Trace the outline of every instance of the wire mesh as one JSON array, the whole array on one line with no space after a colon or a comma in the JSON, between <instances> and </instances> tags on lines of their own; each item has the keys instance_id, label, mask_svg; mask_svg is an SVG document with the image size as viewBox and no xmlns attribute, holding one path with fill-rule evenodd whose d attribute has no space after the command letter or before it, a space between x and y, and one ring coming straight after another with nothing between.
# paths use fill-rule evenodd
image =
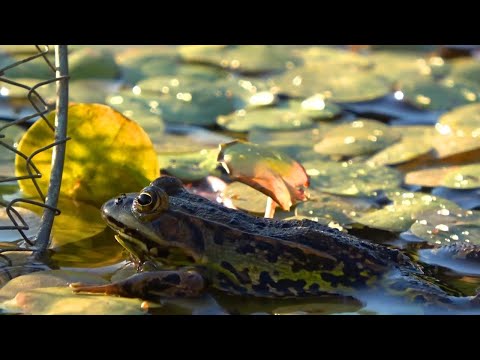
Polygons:
<instances>
[{"instance_id":1,"label":"wire mesh","mask_svg":"<svg viewBox=\"0 0 480 360\"><path fill-rule=\"evenodd\" d=\"M60 211L57 206L64 161L65 143L69 139L66 135L67 123L68 101L68 49L66 45L56 45L54 50L49 46L34 45L36 52L32 55L27 56L0 68L0 90L3 82L11 87L21 88L27 90L26 99L30 104L28 114L17 119L11 119L4 125L0 125L0 150L11 152L25 160L26 176L6 175L0 174L0 183L15 182L19 180L28 180L32 182L40 201L24 197L16 197L7 202L0 197L0 208L4 208L5 213L11 224L0 226L0 243L3 230L18 231L20 241L13 246L0 247L0 269L3 275L11 278L12 274L8 269L17 266L9 254L21 252L28 252L33 254L28 264L24 264L22 272L28 272L42 267L38 261L45 257L49 242L54 216L59 215ZM47 145L39 148L29 155L23 153L16 147L5 142L5 130L14 125L26 125L33 121L45 121L54 136L54 141ZM43 62L42 66L46 67L51 77L40 80L32 86L21 80L9 78L8 71L40 58ZM52 165L48 190L45 195L37 181L43 175L35 165L35 157L39 154L53 148ZM26 204L43 209L43 213L38 232L33 236L26 233L32 227L18 209L22 204ZM56 103L49 102L39 94L39 89L52 83L56 83ZM53 110L56 110L55 122L51 123L45 115ZM49 58L53 51L55 55L55 65Z\"/></svg>"}]
</instances>

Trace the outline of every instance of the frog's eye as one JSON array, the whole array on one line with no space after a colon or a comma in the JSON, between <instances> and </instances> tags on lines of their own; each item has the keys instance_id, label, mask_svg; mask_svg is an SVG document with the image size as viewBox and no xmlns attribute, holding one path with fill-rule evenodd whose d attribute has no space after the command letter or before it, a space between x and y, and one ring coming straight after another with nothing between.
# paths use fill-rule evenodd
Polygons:
<instances>
[{"instance_id":1,"label":"frog's eye","mask_svg":"<svg viewBox=\"0 0 480 360\"><path fill-rule=\"evenodd\" d=\"M152 187L147 187L134 199L133 204L133 210L140 214L152 214L160 212L166 210L168 207L168 195L162 190L158 188Z\"/></svg>"}]
</instances>

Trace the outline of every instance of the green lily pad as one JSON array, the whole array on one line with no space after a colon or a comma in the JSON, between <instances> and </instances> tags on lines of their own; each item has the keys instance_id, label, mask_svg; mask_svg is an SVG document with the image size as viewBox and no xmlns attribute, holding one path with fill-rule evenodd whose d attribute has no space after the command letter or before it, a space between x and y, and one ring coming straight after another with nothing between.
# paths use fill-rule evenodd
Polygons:
<instances>
[{"instance_id":1,"label":"green lily pad","mask_svg":"<svg viewBox=\"0 0 480 360\"><path fill-rule=\"evenodd\" d=\"M402 174L397 170L383 166L374 166L367 163L337 162L329 161L310 161L302 163L311 181L311 188L320 191L339 195L360 196L376 196L380 190L389 190L398 188L402 182Z\"/></svg>"},{"instance_id":2,"label":"green lily pad","mask_svg":"<svg viewBox=\"0 0 480 360\"><path fill-rule=\"evenodd\" d=\"M50 287L19 292L14 299L6 301L0 304L0 307L12 312L19 312L24 314L39 315L142 315L146 313L146 309L142 308L143 301L139 299L130 299L112 296L85 294L74 294L70 288L66 287Z\"/></svg>"},{"instance_id":3,"label":"green lily pad","mask_svg":"<svg viewBox=\"0 0 480 360\"><path fill-rule=\"evenodd\" d=\"M54 77L56 75L46 62L43 57L39 57L24 63L20 64L5 71L4 73L4 77L18 81L16 80L23 78L30 78L41 79L44 81ZM18 61L24 60L26 56L22 55L6 56L0 56L0 69L9 66ZM46 56L54 66L55 63L53 53Z\"/></svg>"},{"instance_id":4,"label":"green lily pad","mask_svg":"<svg viewBox=\"0 0 480 360\"><path fill-rule=\"evenodd\" d=\"M23 226L22 218L29 228L23 231L28 239L33 239L37 233L40 227L41 223L41 217L32 211L24 208L16 206L12 208L17 211L21 215L21 220L13 211L11 214L19 226ZM0 232L0 242L13 242L18 240L23 239L20 233L16 230L6 230L2 229ZM5 207L0 207L0 226L14 226L14 225L7 213Z\"/></svg>"},{"instance_id":5,"label":"green lily pad","mask_svg":"<svg viewBox=\"0 0 480 360\"><path fill-rule=\"evenodd\" d=\"M191 182L200 180L213 173L217 167L217 158L219 150L215 149L210 150L204 149L198 152L186 153L163 153L158 154L158 161L162 173L167 173L176 177L186 182Z\"/></svg>"},{"instance_id":6,"label":"green lily pad","mask_svg":"<svg viewBox=\"0 0 480 360\"><path fill-rule=\"evenodd\" d=\"M249 142L276 147L301 146L303 148L313 149L314 144L322 139L327 129L331 128L322 124L322 127L316 127L305 129L301 129L289 131L270 131L266 129L253 128L248 135ZM301 143L298 142L298 138L302 139Z\"/></svg>"},{"instance_id":7,"label":"green lily pad","mask_svg":"<svg viewBox=\"0 0 480 360\"><path fill-rule=\"evenodd\" d=\"M61 195L80 201L101 205L107 200L123 192L128 192L143 187L159 175L156 155L149 137L139 125L106 105L94 104L76 104L70 106L68 112L69 127L66 134L72 138L67 144L61 191ZM29 129L22 138L17 149L28 156L38 149L49 144L53 141L53 132L47 125L45 121L37 121ZM40 153L33 158L34 163L43 176L37 180L43 193L46 194L50 176L52 149ZM19 180L20 187L25 194L36 196L37 192L30 179ZM24 176L28 174L25 160L17 155L15 162L15 175ZM55 115L54 111L46 116L49 121L53 123Z\"/></svg>"},{"instance_id":8,"label":"green lily pad","mask_svg":"<svg viewBox=\"0 0 480 360\"><path fill-rule=\"evenodd\" d=\"M165 126L163 121L157 108L157 102L141 96L136 95L131 91L121 91L121 92L111 95L106 98L106 103L114 108L125 116L137 122L150 137L153 143L155 138L163 136Z\"/></svg>"},{"instance_id":9,"label":"green lily pad","mask_svg":"<svg viewBox=\"0 0 480 360\"><path fill-rule=\"evenodd\" d=\"M454 203L445 199L425 193L417 192L389 192L386 196L394 202L386 206L381 209L361 215L356 221L371 228L380 229L388 231L397 232L407 231L414 222L418 219L417 214L427 210L448 211L455 211L461 209Z\"/></svg>"},{"instance_id":10,"label":"green lily pad","mask_svg":"<svg viewBox=\"0 0 480 360\"><path fill-rule=\"evenodd\" d=\"M342 111L341 107L325 99L324 95L320 94L316 94L302 101L291 99L293 100L288 101L288 107L293 111L299 112L305 115L314 120L331 120L338 116Z\"/></svg>"},{"instance_id":11,"label":"green lily pad","mask_svg":"<svg viewBox=\"0 0 480 360\"><path fill-rule=\"evenodd\" d=\"M179 52L183 60L190 62L206 63L212 65L244 73L260 73L283 70L299 62L299 61L286 47L271 45L232 45L228 46L208 45L185 45L179 47Z\"/></svg>"},{"instance_id":12,"label":"green lily pad","mask_svg":"<svg viewBox=\"0 0 480 360\"><path fill-rule=\"evenodd\" d=\"M324 193L316 191L311 191L309 201L298 204L295 209L295 215L298 217L307 218L318 222L324 225L337 224L343 227L350 224L354 223L356 218L361 214L374 206L373 202L363 198L355 198Z\"/></svg>"},{"instance_id":13,"label":"green lily pad","mask_svg":"<svg viewBox=\"0 0 480 360\"><path fill-rule=\"evenodd\" d=\"M283 153L259 145L238 140L229 143L220 145L221 150L218 156L218 160L225 169L231 178L244 183L271 197L282 209L288 211L296 202L306 200L305 189L309 184L308 177L303 167L297 162Z\"/></svg>"},{"instance_id":14,"label":"green lily pad","mask_svg":"<svg viewBox=\"0 0 480 360\"><path fill-rule=\"evenodd\" d=\"M397 142L385 148L377 153L366 161L370 162L375 165L394 165L403 163L409 161L426 154L432 150L432 137L436 131L432 127L426 126L400 126L391 128L402 134L402 138Z\"/></svg>"},{"instance_id":15,"label":"green lily pad","mask_svg":"<svg viewBox=\"0 0 480 360\"><path fill-rule=\"evenodd\" d=\"M25 89L25 88L14 85L8 83L0 82L0 86L1 96L17 99L26 99L30 89ZM34 90L39 95L48 103L53 104L56 94L55 83L42 85ZM34 87L46 79L34 78L17 78L13 80L30 88ZM38 99L34 92L32 95L32 99Z\"/></svg>"},{"instance_id":16,"label":"green lily pad","mask_svg":"<svg viewBox=\"0 0 480 360\"><path fill-rule=\"evenodd\" d=\"M323 94L325 98L335 102L358 102L372 100L385 96L390 92L390 87L383 78L379 77L367 72L349 68L333 63L326 66L315 66L303 67L289 71L275 80L280 92L295 97L307 98L315 94Z\"/></svg>"},{"instance_id":17,"label":"green lily pad","mask_svg":"<svg viewBox=\"0 0 480 360\"><path fill-rule=\"evenodd\" d=\"M312 127L313 123L307 116L287 109L275 108L262 108L249 111L243 110L239 110L229 115L223 116L219 116L217 119L217 124L222 127L230 131L241 132L246 132L252 129L275 130L282 130L303 129Z\"/></svg>"},{"instance_id":18,"label":"green lily pad","mask_svg":"<svg viewBox=\"0 0 480 360\"><path fill-rule=\"evenodd\" d=\"M404 53L380 51L371 53L368 57L374 64L373 72L378 75L383 77L395 84L400 81L414 81L421 80L425 78L440 77L448 73L450 67L441 57L432 57L428 58L420 57L413 53Z\"/></svg>"},{"instance_id":19,"label":"green lily pad","mask_svg":"<svg viewBox=\"0 0 480 360\"><path fill-rule=\"evenodd\" d=\"M271 84L267 81L257 78L241 76L243 77L230 77L223 81L218 82L218 86L224 87L233 95L236 100L236 107L239 109L249 109L258 107L269 106L278 103L278 98L276 94L272 89Z\"/></svg>"},{"instance_id":20,"label":"green lily pad","mask_svg":"<svg viewBox=\"0 0 480 360\"><path fill-rule=\"evenodd\" d=\"M106 103L105 100L108 95L114 93L119 89L120 85L118 81L107 80L103 79L81 79L69 83L69 102L86 103Z\"/></svg>"},{"instance_id":21,"label":"green lily pad","mask_svg":"<svg viewBox=\"0 0 480 360\"><path fill-rule=\"evenodd\" d=\"M0 137L0 141L6 144L15 148L18 146L18 143L26 130L22 127L10 123L6 121L0 121L0 135L4 135L6 137ZM2 162L14 160L16 154L12 151L1 145L0 146L0 162Z\"/></svg>"},{"instance_id":22,"label":"green lily pad","mask_svg":"<svg viewBox=\"0 0 480 360\"><path fill-rule=\"evenodd\" d=\"M325 133L323 139L313 147L315 151L322 154L349 156L353 156L370 154L388 146L400 139L401 134L390 127L378 121L359 118L353 122L341 124L334 127Z\"/></svg>"},{"instance_id":23,"label":"green lily pad","mask_svg":"<svg viewBox=\"0 0 480 360\"><path fill-rule=\"evenodd\" d=\"M426 169L410 172L406 174L405 181L408 184L412 184L431 187L441 186L449 188L462 189L471 189L480 187L480 164L469 164L471 165L455 166L443 167Z\"/></svg>"},{"instance_id":24,"label":"green lily pad","mask_svg":"<svg viewBox=\"0 0 480 360\"><path fill-rule=\"evenodd\" d=\"M427 79L418 81L406 81L401 83L401 91L403 92L405 101L418 108L436 111L448 110L454 107L467 104L478 101L479 93L479 88L476 86L448 81L440 82L436 82Z\"/></svg>"},{"instance_id":25,"label":"green lily pad","mask_svg":"<svg viewBox=\"0 0 480 360\"><path fill-rule=\"evenodd\" d=\"M475 103L458 107L444 114L439 118L436 126L438 130L445 134L450 133L454 133L458 136L465 136L480 137L480 103Z\"/></svg>"},{"instance_id":26,"label":"green lily pad","mask_svg":"<svg viewBox=\"0 0 480 360\"><path fill-rule=\"evenodd\" d=\"M233 182L228 184L226 188L223 193L226 198L230 199L235 207L239 209L254 213L260 214L264 214L265 212L268 197L264 194L253 188L243 183L239 182Z\"/></svg>"},{"instance_id":27,"label":"green lily pad","mask_svg":"<svg viewBox=\"0 0 480 360\"><path fill-rule=\"evenodd\" d=\"M435 245L449 245L453 243L458 243L462 242L474 245L480 245L480 211L465 210L443 211L429 210L417 215L417 219L409 231L419 238Z\"/></svg>"},{"instance_id":28,"label":"green lily pad","mask_svg":"<svg viewBox=\"0 0 480 360\"><path fill-rule=\"evenodd\" d=\"M480 85L480 63L477 59L467 58L460 59L450 60L451 70L450 77L455 80L461 82L465 81L469 82L473 82Z\"/></svg>"},{"instance_id":29,"label":"green lily pad","mask_svg":"<svg viewBox=\"0 0 480 360\"><path fill-rule=\"evenodd\" d=\"M120 69L116 62L112 53L105 49L93 48L89 47L78 50L69 55L69 74L71 81L90 78L97 79L111 79L118 78L120 74Z\"/></svg>"},{"instance_id":30,"label":"green lily pad","mask_svg":"<svg viewBox=\"0 0 480 360\"><path fill-rule=\"evenodd\" d=\"M340 64L343 66L349 66L357 68L369 68L372 64L371 60L366 56L355 52L340 48L331 46L313 46L295 50L294 53L301 57L305 65L309 66L335 64Z\"/></svg>"}]
</instances>

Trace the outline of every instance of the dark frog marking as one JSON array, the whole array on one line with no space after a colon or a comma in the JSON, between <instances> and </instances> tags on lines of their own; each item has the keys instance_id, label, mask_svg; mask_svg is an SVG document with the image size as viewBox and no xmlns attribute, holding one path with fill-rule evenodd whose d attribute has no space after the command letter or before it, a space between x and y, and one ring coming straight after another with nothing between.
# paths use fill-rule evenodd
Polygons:
<instances>
[{"instance_id":1,"label":"dark frog marking","mask_svg":"<svg viewBox=\"0 0 480 360\"><path fill-rule=\"evenodd\" d=\"M164 176L157 179L139 193L124 194L105 203L102 208L102 216L110 227L117 232L117 240L141 263L152 263L162 270L145 272L120 282L104 286L88 286L74 285L75 291L107 292L126 296L146 298L159 295L176 296L197 296L208 286L233 294L266 297L303 297L330 294L352 295L361 290L383 289L393 294L406 295L412 301L439 304L453 304L457 298L451 296L434 283L425 279L422 269L398 250L368 242L308 220L281 221L256 217L228 208L186 191L180 181L174 177Z\"/></svg>"}]
</instances>

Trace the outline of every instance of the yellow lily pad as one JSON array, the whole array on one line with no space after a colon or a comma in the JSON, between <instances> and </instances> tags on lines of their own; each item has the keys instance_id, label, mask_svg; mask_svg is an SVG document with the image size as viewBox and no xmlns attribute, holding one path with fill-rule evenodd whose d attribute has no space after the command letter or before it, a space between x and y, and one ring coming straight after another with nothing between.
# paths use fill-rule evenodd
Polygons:
<instances>
[{"instance_id":1,"label":"yellow lily pad","mask_svg":"<svg viewBox=\"0 0 480 360\"><path fill-rule=\"evenodd\" d=\"M335 64L340 64L343 66L348 66L358 68L367 68L372 65L372 61L367 56L344 49L331 46L310 46L310 47L298 49L294 51L295 54L302 58L305 65L309 66Z\"/></svg>"},{"instance_id":2,"label":"yellow lily pad","mask_svg":"<svg viewBox=\"0 0 480 360\"><path fill-rule=\"evenodd\" d=\"M459 210L447 211L429 210L417 215L417 219L409 231L419 238L437 246L446 245L450 245L454 243L462 243L480 246L480 211L464 210Z\"/></svg>"},{"instance_id":3,"label":"yellow lily pad","mask_svg":"<svg viewBox=\"0 0 480 360\"><path fill-rule=\"evenodd\" d=\"M358 196L377 196L380 190L389 190L398 188L402 182L402 176L400 172L394 169L383 166L376 166L366 163L341 162L313 160L304 162L303 165L311 181L311 188L320 191L339 195Z\"/></svg>"},{"instance_id":4,"label":"yellow lily pad","mask_svg":"<svg viewBox=\"0 0 480 360\"><path fill-rule=\"evenodd\" d=\"M475 84L480 84L480 63L477 59L467 58L463 58L461 59L457 59L450 61L451 67L452 67L450 75L451 78L457 81L471 81L477 83Z\"/></svg>"},{"instance_id":5,"label":"yellow lily pad","mask_svg":"<svg viewBox=\"0 0 480 360\"><path fill-rule=\"evenodd\" d=\"M352 156L370 154L388 146L400 139L401 134L390 127L378 121L359 118L352 122L338 125L327 131L321 141L314 146L314 150L318 153L332 155Z\"/></svg>"},{"instance_id":6,"label":"yellow lily pad","mask_svg":"<svg viewBox=\"0 0 480 360\"><path fill-rule=\"evenodd\" d=\"M442 115L438 120L436 128L444 134L454 134L457 136L469 136L480 139L480 103L475 103L458 107Z\"/></svg>"},{"instance_id":7,"label":"yellow lily pad","mask_svg":"<svg viewBox=\"0 0 480 360\"><path fill-rule=\"evenodd\" d=\"M61 191L62 195L99 206L112 197L120 193L127 192L143 187L158 176L159 172L156 156L153 146L147 134L134 122L106 105L92 104L77 104L70 106L68 116L69 124L67 133L72 139L67 144ZM53 142L53 132L42 119L33 124L20 141L18 149L28 156L38 149ZM33 156L33 161L43 176L37 180L42 191L46 194L50 176L52 149ZM27 176L26 161L17 155L15 163L16 176ZM24 193L35 196L37 193L31 180L19 180L20 188ZM47 114L47 118L53 125L55 113Z\"/></svg>"},{"instance_id":8,"label":"yellow lily pad","mask_svg":"<svg viewBox=\"0 0 480 360\"><path fill-rule=\"evenodd\" d=\"M427 210L436 210L441 212L459 210L460 208L454 203L448 200L422 192L395 192L391 193L387 193L387 197L394 202L386 206L381 209L361 215L356 221L371 228L380 229L388 231L397 232L407 231L414 222L418 219L417 214Z\"/></svg>"},{"instance_id":9,"label":"yellow lily pad","mask_svg":"<svg viewBox=\"0 0 480 360\"><path fill-rule=\"evenodd\" d=\"M404 181L408 184L412 184L431 187L442 186L450 188L463 189L471 189L480 187L480 164L469 164L471 165L455 166L443 167L424 169L407 173Z\"/></svg>"},{"instance_id":10,"label":"yellow lily pad","mask_svg":"<svg viewBox=\"0 0 480 360\"><path fill-rule=\"evenodd\" d=\"M370 162L375 165L394 165L406 162L428 153L433 149L432 142L432 137L435 133L435 131L432 127L426 126L392 126L391 128L402 134L401 140L385 148L377 153L366 161Z\"/></svg>"},{"instance_id":11,"label":"yellow lily pad","mask_svg":"<svg viewBox=\"0 0 480 360\"><path fill-rule=\"evenodd\" d=\"M139 299L130 299L103 295L81 294L74 294L70 288L66 287L50 287L19 292L15 298L1 303L0 307L12 312L18 312L23 314L38 315L141 315L145 314L147 310L142 307L143 301Z\"/></svg>"}]
</instances>

